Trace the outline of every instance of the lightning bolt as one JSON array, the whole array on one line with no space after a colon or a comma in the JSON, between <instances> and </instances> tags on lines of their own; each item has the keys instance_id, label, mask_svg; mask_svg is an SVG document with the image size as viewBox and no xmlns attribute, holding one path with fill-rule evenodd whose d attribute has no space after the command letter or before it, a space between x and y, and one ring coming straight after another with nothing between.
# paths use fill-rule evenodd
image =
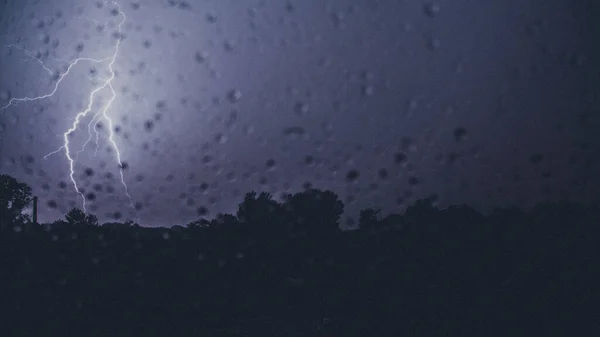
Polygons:
<instances>
[{"instance_id":1,"label":"lightning bolt","mask_svg":"<svg viewBox=\"0 0 600 337\"><path fill-rule=\"evenodd\" d=\"M111 57L101 59L85 58L78 58L70 62L60 59L55 59L69 64L65 71L58 76L53 89L50 93L34 97L11 98L8 103L0 108L0 114L10 107L17 104L25 102L37 101L51 97L57 92L62 81L78 63L86 61L101 64L99 63L109 62L108 67L110 76L107 79L96 77L102 84L91 92L89 96L87 108L77 114L70 128L62 135L63 141L63 145L58 149L47 154L44 158L45 159L64 150L69 166L69 177L77 193L80 195L84 212L87 212L86 207L86 197L79 187L74 176L75 174L74 165L80 153L84 151L87 144L93 139L92 130L103 118L108 122L109 140L116 153L116 159L118 164L121 182L124 187L126 196L128 197L130 206L135 209L134 204L124 177L124 166L119 148L114 139L113 122L107 113L110 107L116 98L116 93L112 82L116 76L114 69L114 65L119 55L119 48L123 39L122 28L127 19L126 15L121 11L120 6L116 1L110 2L117 7L117 12L122 18L118 25L118 35L114 51ZM69 137L77 130L81 120L87 116L92 110L95 98L97 93L106 88L110 90L111 96L104 106L94 115L88 126L89 137L80 149L76 152L74 156L71 153ZM40 57L37 57L32 53L16 45L8 45L5 47L12 47L21 50L30 57L38 61L46 71L55 77L55 74L45 64ZM95 130L96 155L98 150L99 132Z\"/></svg>"},{"instance_id":2,"label":"lightning bolt","mask_svg":"<svg viewBox=\"0 0 600 337\"><path fill-rule=\"evenodd\" d=\"M37 61L51 76L54 75L53 71L47 67L40 57L35 56L34 54L27 50L17 45L11 44L7 45L5 47L18 49L20 50L28 56L33 59Z\"/></svg>"}]
</instances>

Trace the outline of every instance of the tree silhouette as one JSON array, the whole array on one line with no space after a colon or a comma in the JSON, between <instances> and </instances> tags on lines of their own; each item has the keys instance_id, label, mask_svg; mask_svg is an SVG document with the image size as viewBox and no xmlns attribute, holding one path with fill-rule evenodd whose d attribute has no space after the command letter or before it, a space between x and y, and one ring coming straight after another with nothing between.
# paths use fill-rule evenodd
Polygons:
<instances>
[{"instance_id":1,"label":"tree silhouette","mask_svg":"<svg viewBox=\"0 0 600 337\"><path fill-rule=\"evenodd\" d=\"M254 224L260 226L270 222L272 215L282 206L272 199L272 195L263 191L257 196L256 192L253 191L246 194L243 201L239 206L237 212L237 217L240 221Z\"/></svg>"},{"instance_id":2,"label":"tree silhouette","mask_svg":"<svg viewBox=\"0 0 600 337\"><path fill-rule=\"evenodd\" d=\"M359 218L359 225L361 229L367 229L372 228L378 225L380 221L381 210L379 209L368 208L360 211Z\"/></svg>"},{"instance_id":3,"label":"tree silhouette","mask_svg":"<svg viewBox=\"0 0 600 337\"><path fill-rule=\"evenodd\" d=\"M10 176L2 174L0 177L0 225L2 226L6 224L22 224L28 222L29 217L21 213L32 200L31 189L27 184L19 182L17 180Z\"/></svg>"},{"instance_id":4,"label":"tree silhouette","mask_svg":"<svg viewBox=\"0 0 600 337\"><path fill-rule=\"evenodd\" d=\"M339 231L339 219L344 210L344 205L336 194L329 190L325 191L315 189L311 189L287 197L286 206L290 210L299 223L299 227L307 230L312 234L329 234Z\"/></svg>"},{"instance_id":5,"label":"tree silhouette","mask_svg":"<svg viewBox=\"0 0 600 337\"><path fill-rule=\"evenodd\" d=\"M420 199L404 213L382 217L377 207L360 211L360 227L374 230L339 231L338 224L343 205L331 191L308 190L288 197L284 204L274 201L268 193L248 193L238 209L238 216L218 213L213 220L201 219L184 226L144 228L130 221L123 223L107 222L100 228L95 217L75 208L50 226L20 227L0 233L0 310L3 314L0 328L8 336L66 335L98 337L110 335L152 336L258 336L269 334L334 337L427 335L478 336L525 336L536 330L541 335L570 335L574 326L585 335L597 335L600 327L592 305L599 302L600 294L595 290L600 279L598 252L600 207L565 203L544 203L527 212L517 209L498 209L487 217L464 205L435 209L434 198ZM287 229L302 230L308 237L281 234ZM532 321L530 312L545 312L549 318ZM16 198L5 192L3 201Z\"/></svg>"},{"instance_id":6,"label":"tree silhouette","mask_svg":"<svg viewBox=\"0 0 600 337\"><path fill-rule=\"evenodd\" d=\"M399 227L402 225L404 217L400 214L396 214L394 213L386 216L382 219L380 221L381 225L382 225L386 227Z\"/></svg>"},{"instance_id":7,"label":"tree silhouette","mask_svg":"<svg viewBox=\"0 0 600 337\"><path fill-rule=\"evenodd\" d=\"M91 214L86 214L81 210L77 208L73 208L66 214L65 218L68 223L73 226L98 226L98 220L96 216Z\"/></svg>"},{"instance_id":8,"label":"tree silhouette","mask_svg":"<svg viewBox=\"0 0 600 337\"><path fill-rule=\"evenodd\" d=\"M418 217L426 215L433 213L437 209L433 206L436 199L437 198L433 196L426 198L417 200L414 204L408 207L405 214L409 217Z\"/></svg>"},{"instance_id":9,"label":"tree silhouette","mask_svg":"<svg viewBox=\"0 0 600 337\"><path fill-rule=\"evenodd\" d=\"M202 218L191 222L186 225L187 228L191 229L208 228L211 224L211 222L209 220Z\"/></svg>"},{"instance_id":10,"label":"tree silhouette","mask_svg":"<svg viewBox=\"0 0 600 337\"><path fill-rule=\"evenodd\" d=\"M237 219L248 226L247 230L268 241L270 238L282 235L287 229L287 215L282 205L273 199L271 194L262 191L257 197L256 192L251 192L246 194L242 203L240 203L237 212Z\"/></svg>"},{"instance_id":11,"label":"tree silhouette","mask_svg":"<svg viewBox=\"0 0 600 337\"><path fill-rule=\"evenodd\" d=\"M122 230L136 227L140 227L139 224L138 224L131 220L129 220L124 223L120 222L107 222L102 224L102 227L105 228L113 230ZM94 220L93 219L89 219L93 224ZM86 219L84 222L89 220ZM96 225L91 224L94 226ZM82 215L77 215L80 216Z\"/></svg>"},{"instance_id":12,"label":"tree silhouette","mask_svg":"<svg viewBox=\"0 0 600 337\"><path fill-rule=\"evenodd\" d=\"M213 221L211 222L213 226L236 226L239 222L237 218L231 214L219 213Z\"/></svg>"}]
</instances>

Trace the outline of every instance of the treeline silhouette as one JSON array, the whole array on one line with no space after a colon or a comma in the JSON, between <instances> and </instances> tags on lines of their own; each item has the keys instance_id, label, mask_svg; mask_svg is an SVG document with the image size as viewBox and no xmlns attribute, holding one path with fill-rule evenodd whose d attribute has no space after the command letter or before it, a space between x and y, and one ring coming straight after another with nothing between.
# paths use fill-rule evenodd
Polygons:
<instances>
[{"instance_id":1,"label":"treeline silhouette","mask_svg":"<svg viewBox=\"0 0 600 337\"><path fill-rule=\"evenodd\" d=\"M0 174L0 336L410 336L597 336L600 332L600 207L566 202L543 203L526 212L519 209L497 209L487 217L464 205L439 210L432 198L419 200L404 213L384 217L374 208L360 211L360 230L340 231L338 223L345 206L333 192L312 189L289 196L284 202L277 202L267 193L247 193L235 215L220 214L213 220L200 219L185 226L166 228L144 228L133 222L99 224L97 218L74 208L61 220L48 224L35 225L22 212L31 200L31 188L8 176Z\"/></svg>"}]
</instances>

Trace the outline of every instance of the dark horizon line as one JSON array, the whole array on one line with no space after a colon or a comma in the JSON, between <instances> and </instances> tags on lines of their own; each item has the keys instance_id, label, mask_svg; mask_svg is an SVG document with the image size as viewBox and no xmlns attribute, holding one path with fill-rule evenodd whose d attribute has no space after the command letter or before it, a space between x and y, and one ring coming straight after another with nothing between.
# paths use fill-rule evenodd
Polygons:
<instances>
[{"instance_id":1,"label":"dark horizon line","mask_svg":"<svg viewBox=\"0 0 600 337\"><path fill-rule=\"evenodd\" d=\"M437 194L433 193L430 197L416 198L414 202L405 206L403 210L399 212L392 211L384 213L382 208L374 207L364 207L357 210L359 211L371 209L381 211L381 220L391 216L397 216L406 217L408 210L422 202L429 203L434 211L443 211L454 208L467 208L476 213L484 217L491 217L495 212L502 211L514 211L527 214L539 207L558 205L576 205L585 207L589 209L600 209L600 201L591 201L587 202L579 201L571 201L565 198L553 200L543 200L530 203L533 206L511 205L489 207L489 211L476 210L476 208L466 203L458 203L448 204L443 207L439 207L435 201ZM163 228L167 229L178 226L186 228L191 223L198 221L205 220L209 221L216 220L221 215L228 215L237 218L235 211L231 213L220 212L216 213L211 216L200 216L186 223L179 223L168 225L144 225L139 223L133 219L114 219L105 221L99 223L99 227L109 224L119 223L124 224L128 222L132 222L142 228ZM39 213L38 216L38 225L50 225L54 222L60 221L64 221L65 212L62 217L47 221L39 221ZM296 193L288 193L292 195L312 190L325 192L330 191L339 197L334 191L327 189L310 188ZM360 226L342 226L338 223L339 228L343 231L350 231L360 229ZM271 192L260 192L252 190L244 195L255 192L258 195L265 193L274 196ZM280 204L286 203L273 198L274 201ZM74 209L83 210L78 207L70 207L69 211ZM96 215L95 213L87 212L83 212L88 215ZM32 195L32 201L36 196L40 200L39 196ZM24 213L29 216L32 218L32 214ZM31 218L29 223L34 224ZM348 212L345 209L343 214ZM236 204L239 206L241 202Z\"/></svg>"}]
</instances>

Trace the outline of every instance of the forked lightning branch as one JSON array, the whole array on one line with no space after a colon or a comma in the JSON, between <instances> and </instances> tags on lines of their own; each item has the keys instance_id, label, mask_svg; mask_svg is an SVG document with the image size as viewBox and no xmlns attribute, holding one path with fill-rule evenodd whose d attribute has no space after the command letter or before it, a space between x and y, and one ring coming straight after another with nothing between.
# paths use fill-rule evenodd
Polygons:
<instances>
[{"instance_id":1,"label":"forked lightning branch","mask_svg":"<svg viewBox=\"0 0 600 337\"><path fill-rule=\"evenodd\" d=\"M125 181L123 172L124 168L119 148L114 139L114 133L113 122L108 113L110 108L116 97L116 92L113 86L113 81L115 78L114 65L119 56L119 50L122 40L122 27L126 20L126 15L122 12L118 3L112 2L115 6L120 20L117 28L118 30L113 53L108 57L100 59L87 58L85 57L75 59L69 62L64 72L58 76L53 88L49 93L35 97L19 97L11 98L6 105L0 107L0 113L4 112L12 106L21 103L36 101L46 99L54 96L59 89L61 83L74 67L80 63L88 62L100 64L107 63L109 74L108 78L98 78L101 84L89 93L87 108L77 114L71 127L63 133L63 144L56 150L48 154L43 158L47 159L50 156L64 151L64 154L69 164L69 177L77 193L81 196L83 209L86 212L86 198L84 194L81 190L75 178L75 172L74 167L79 154L84 151L87 145L94 139L96 144L96 154L98 149L98 141L99 135L95 125L103 119L107 122L109 135L108 139L115 151L120 174L120 178L131 207L133 207L133 201L129 193L128 187ZM81 125L81 121L89 115L92 111L97 94L104 90L110 91L110 98L94 115L92 119L86 127L89 134L88 138L81 148L73 154L69 138ZM17 48L21 50L41 64L44 70L51 72L44 62L29 51L14 45L7 45L8 48Z\"/></svg>"}]
</instances>

